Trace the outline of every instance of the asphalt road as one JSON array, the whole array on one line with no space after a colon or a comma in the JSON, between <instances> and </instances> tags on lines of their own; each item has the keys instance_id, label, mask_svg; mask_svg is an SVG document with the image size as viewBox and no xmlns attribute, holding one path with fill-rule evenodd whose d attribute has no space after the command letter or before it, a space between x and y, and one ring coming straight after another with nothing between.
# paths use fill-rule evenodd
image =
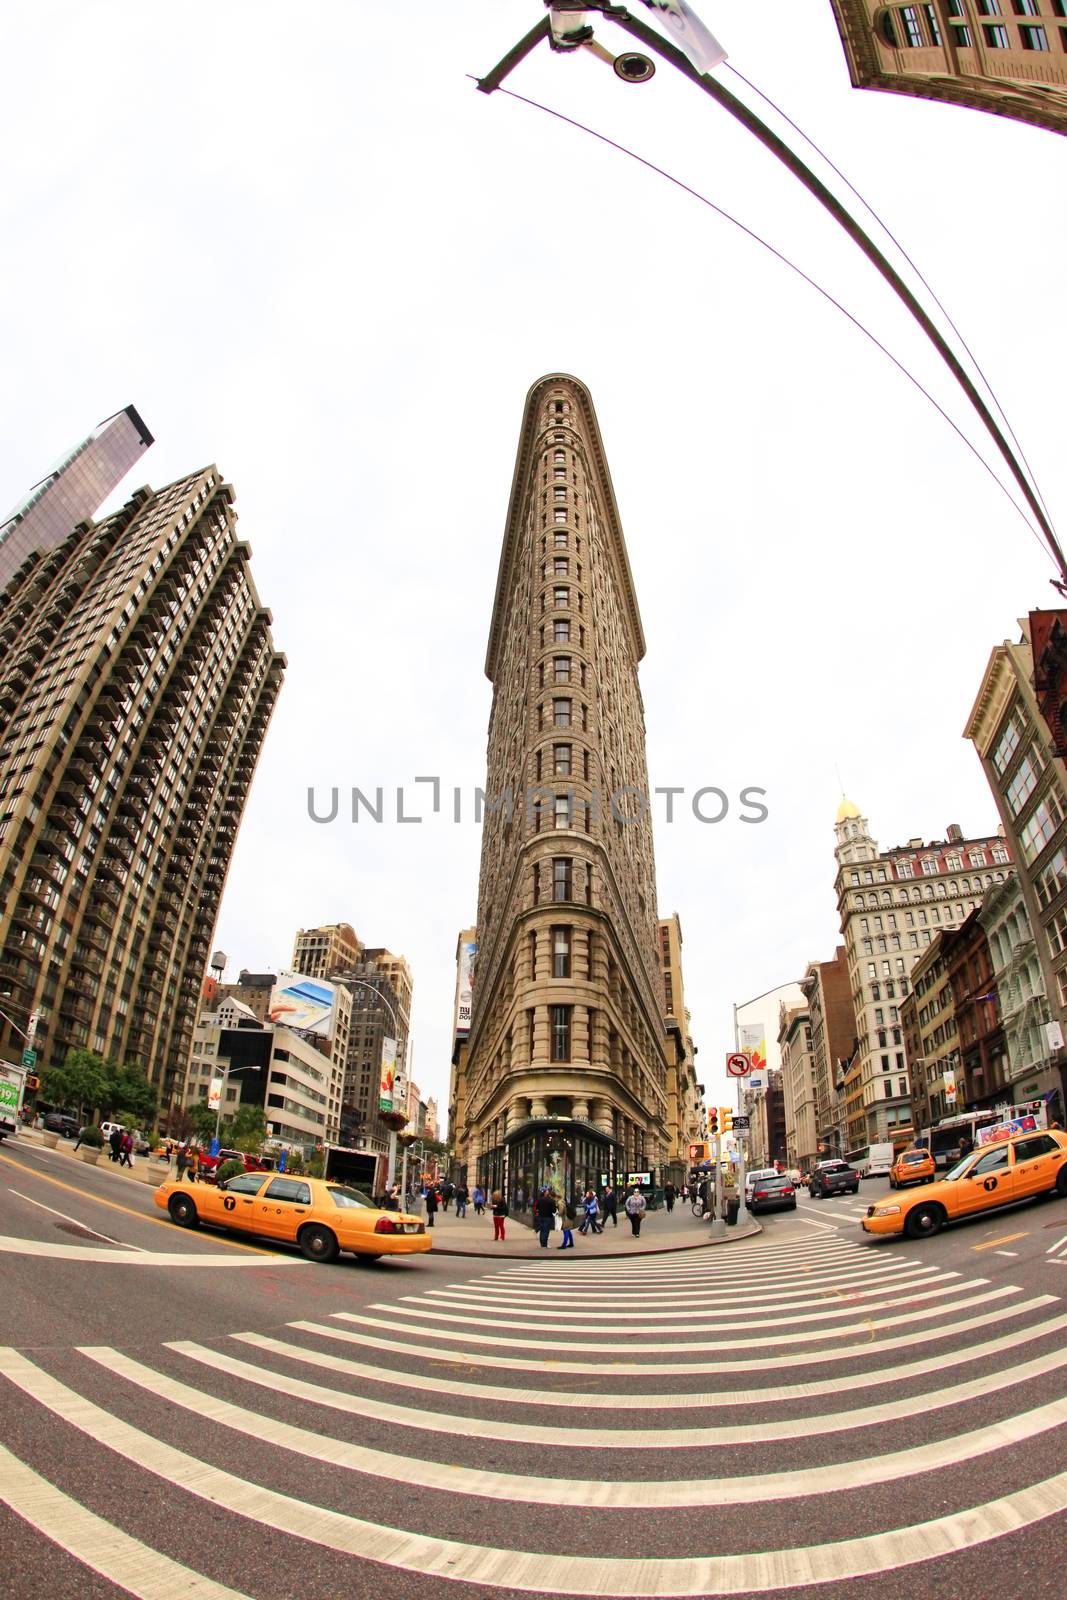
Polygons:
<instances>
[{"instance_id":1,"label":"asphalt road","mask_svg":"<svg viewBox=\"0 0 1067 1600\"><path fill-rule=\"evenodd\" d=\"M281 1249L173 1228L147 1189L35 1145L0 1146L0 1594L24 1600L106 1596L345 1600L516 1600L520 1596L796 1596L798 1600L953 1600L986 1592L1062 1599L1067 1407L1067 1203L1033 1203L916 1243L865 1240L857 1218L882 1186L767 1217L764 1235L731 1246L625 1261L559 1254L526 1263L438 1257L314 1267Z\"/></svg>"}]
</instances>

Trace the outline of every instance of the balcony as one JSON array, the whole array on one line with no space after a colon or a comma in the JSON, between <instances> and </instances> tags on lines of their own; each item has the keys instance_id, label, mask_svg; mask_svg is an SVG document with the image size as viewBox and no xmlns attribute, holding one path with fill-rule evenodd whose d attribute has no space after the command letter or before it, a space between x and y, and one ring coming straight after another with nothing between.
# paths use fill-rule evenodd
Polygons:
<instances>
[{"instance_id":1,"label":"balcony","mask_svg":"<svg viewBox=\"0 0 1067 1600\"><path fill-rule=\"evenodd\" d=\"M47 935L51 928L53 919L51 912L42 906L25 905L21 899L11 916L11 921L14 926L22 927L36 933Z\"/></svg>"},{"instance_id":2,"label":"balcony","mask_svg":"<svg viewBox=\"0 0 1067 1600\"><path fill-rule=\"evenodd\" d=\"M117 911L121 902L121 893L110 884L98 881L94 883L91 895L91 903L105 906Z\"/></svg>"}]
</instances>

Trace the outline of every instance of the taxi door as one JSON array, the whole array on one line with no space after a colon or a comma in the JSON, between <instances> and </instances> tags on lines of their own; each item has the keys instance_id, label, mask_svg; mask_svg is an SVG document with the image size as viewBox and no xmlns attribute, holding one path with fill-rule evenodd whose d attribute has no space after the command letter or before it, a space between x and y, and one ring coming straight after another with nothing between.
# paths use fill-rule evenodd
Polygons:
<instances>
[{"instance_id":1,"label":"taxi door","mask_svg":"<svg viewBox=\"0 0 1067 1600\"><path fill-rule=\"evenodd\" d=\"M310 1214L312 1201L310 1185L303 1179L279 1176L273 1178L255 1201L256 1229L263 1235L281 1240L294 1241L299 1228Z\"/></svg>"},{"instance_id":2,"label":"taxi door","mask_svg":"<svg viewBox=\"0 0 1067 1600\"><path fill-rule=\"evenodd\" d=\"M227 1183L223 1189L202 1186L196 1197L198 1208L206 1220L247 1231L256 1231L255 1199L265 1180L263 1173L248 1173L238 1175Z\"/></svg>"},{"instance_id":3,"label":"taxi door","mask_svg":"<svg viewBox=\"0 0 1067 1600\"><path fill-rule=\"evenodd\" d=\"M1046 1133L1036 1133L1031 1136L1013 1141L1014 1175L1016 1197L1021 1198L1046 1192L1055 1187L1058 1171L1067 1154L1054 1137Z\"/></svg>"},{"instance_id":4,"label":"taxi door","mask_svg":"<svg viewBox=\"0 0 1067 1600\"><path fill-rule=\"evenodd\" d=\"M1015 1197L1009 1147L1006 1143L996 1145L983 1152L967 1171L953 1186L954 1211L961 1216L1009 1203Z\"/></svg>"}]
</instances>

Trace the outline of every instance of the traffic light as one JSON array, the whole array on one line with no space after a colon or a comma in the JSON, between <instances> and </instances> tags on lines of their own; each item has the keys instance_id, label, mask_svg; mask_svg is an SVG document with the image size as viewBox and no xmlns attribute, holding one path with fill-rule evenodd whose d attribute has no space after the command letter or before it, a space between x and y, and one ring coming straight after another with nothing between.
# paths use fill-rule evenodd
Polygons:
<instances>
[{"instance_id":1,"label":"traffic light","mask_svg":"<svg viewBox=\"0 0 1067 1600\"><path fill-rule=\"evenodd\" d=\"M730 1107L720 1107L720 1115L721 1129L724 1134L732 1132L733 1122L733 1113Z\"/></svg>"},{"instance_id":2,"label":"traffic light","mask_svg":"<svg viewBox=\"0 0 1067 1600\"><path fill-rule=\"evenodd\" d=\"M708 1159L709 1155L708 1145L704 1142L698 1143L690 1143L688 1147L688 1156L690 1164L697 1164Z\"/></svg>"},{"instance_id":3,"label":"traffic light","mask_svg":"<svg viewBox=\"0 0 1067 1600\"><path fill-rule=\"evenodd\" d=\"M40 1079L35 1075L28 1075L26 1079L25 1086L26 1090L31 1092L36 1091L40 1088Z\"/></svg>"},{"instance_id":4,"label":"traffic light","mask_svg":"<svg viewBox=\"0 0 1067 1600\"><path fill-rule=\"evenodd\" d=\"M715 1138L718 1134L718 1109L713 1107L708 1109L708 1128L709 1136Z\"/></svg>"}]
</instances>

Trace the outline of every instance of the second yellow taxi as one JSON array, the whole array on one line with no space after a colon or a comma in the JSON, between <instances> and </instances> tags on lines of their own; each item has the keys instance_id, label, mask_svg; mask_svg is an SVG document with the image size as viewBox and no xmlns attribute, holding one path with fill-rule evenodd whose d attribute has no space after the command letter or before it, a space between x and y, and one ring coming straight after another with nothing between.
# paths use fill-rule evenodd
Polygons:
<instances>
[{"instance_id":1,"label":"second yellow taxi","mask_svg":"<svg viewBox=\"0 0 1067 1600\"><path fill-rule=\"evenodd\" d=\"M914 1239L936 1234L947 1223L1039 1195L1052 1193L1067 1198L1067 1133L1050 1130L1023 1133L973 1150L946 1173L945 1177L909 1195L889 1196L870 1206L861 1224L866 1233L882 1235L904 1234Z\"/></svg>"},{"instance_id":2,"label":"second yellow taxi","mask_svg":"<svg viewBox=\"0 0 1067 1600\"><path fill-rule=\"evenodd\" d=\"M405 1213L379 1209L359 1191L338 1183L293 1175L257 1172L240 1174L217 1188L182 1181L165 1183L155 1191L155 1201L177 1225L193 1229L203 1223L297 1245L309 1261L332 1262L342 1250L373 1260L384 1255L409 1255L430 1251L433 1242L421 1219Z\"/></svg>"}]
</instances>

